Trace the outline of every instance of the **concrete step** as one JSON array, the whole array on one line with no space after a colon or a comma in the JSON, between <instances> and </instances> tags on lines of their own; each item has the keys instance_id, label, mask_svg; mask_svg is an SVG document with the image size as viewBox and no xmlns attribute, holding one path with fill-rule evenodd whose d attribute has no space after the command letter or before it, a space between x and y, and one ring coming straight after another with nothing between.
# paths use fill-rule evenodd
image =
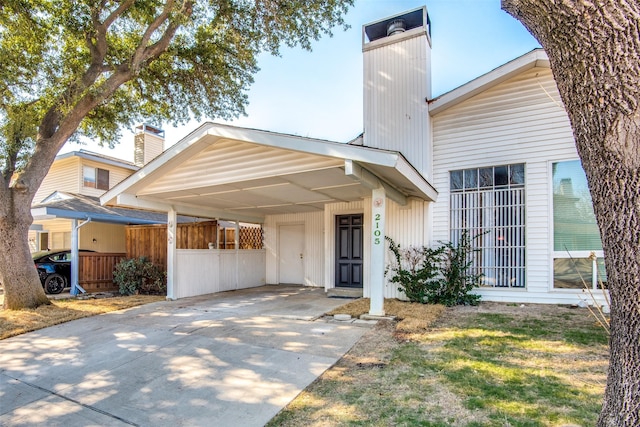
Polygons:
<instances>
[{"instance_id":1,"label":"concrete step","mask_svg":"<svg viewBox=\"0 0 640 427\"><path fill-rule=\"evenodd\" d=\"M332 288L327 291L327 296L337 298L361 298L363 295L363 288L347 288L343 287L341 288Z\"/></svg>"}]
</instances>

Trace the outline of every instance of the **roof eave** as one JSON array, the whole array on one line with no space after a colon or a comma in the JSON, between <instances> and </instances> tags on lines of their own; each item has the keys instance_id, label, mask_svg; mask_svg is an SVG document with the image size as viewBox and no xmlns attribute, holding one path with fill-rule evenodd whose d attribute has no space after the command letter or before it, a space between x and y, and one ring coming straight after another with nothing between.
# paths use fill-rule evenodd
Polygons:
<instances>
[{"instance_id":1,"label":"roof eave","mask_svg":"<svg viewBox=\"0 0 640 427\"><path fill-rule=\"evenodd\" d=\"M77 157L101 163L108 165L119 167L126 169L135 171L141 168L129 162L123 160L119 160L114 158L103 156L97 153L94 153L81 150L82 151L74 151L58 155L55 160L61 160L73 157Z\"/></svg>"},{"instance_id":2,"label":"roof eave","mask_svg":"<svg viewBox=\"0 0 640 427\"><path fill-rule=\"evenodd\" d=\"M495 86L527 70L537 67L550 68L548 57L542 48L538 48L507 63L457 88L434 99L429 102L429 112L431 116L436 115L470 98Z\"/></svg>"},{"instance_id":3,"label":"roof eave","mask_svg":"<svg viewBox=\"0 0 640 427\"><path fill-rule=\"evenodd\" d=\"M165 173L183 158L204 149L220 140L233 140L257 144L270 147L341 159L350 159L355 161L391 167L395 166L398 158L398 153L390 151L335 142L302 137L259 130L243 128L213 123L205 123L139 170L134 173L101 196L100 201L102 205L111 205L117 203L116 199L119 194L125 193L134 194L137 188L141 187L145 181L150 179L153 175Z\"/></svg>"},{"instance_id":4,"label":"roof eave","mask_svg":"<svg viewBox=\"0 0 640 427\"><path fill-rule=\"evenodd\" d=\"M54 219L72 219L83 220L90 219L93 221L117 224L157 224L158 220L150 220L132 217L91 212L79 211L48 207L39 207L31 210L31 213L35 221L49 220Z\"/></svg>"}]
</instances>

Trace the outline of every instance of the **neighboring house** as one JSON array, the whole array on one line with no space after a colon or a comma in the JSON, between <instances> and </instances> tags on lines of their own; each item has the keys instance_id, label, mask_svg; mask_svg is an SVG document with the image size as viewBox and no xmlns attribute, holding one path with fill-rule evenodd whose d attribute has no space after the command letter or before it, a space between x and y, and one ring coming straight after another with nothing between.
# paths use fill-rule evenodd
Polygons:
<instances>
[{"instance_id":1,"label":"neighboring house","mask_svg":"<svg viewBox=\"0 0 640 427\"><path fill-rule=\"evenodd\" d=\"M83 150L58 155L35 196L32 208L34 221L29 234L29 241L32 252L50 249L68 249L72 247L72 233L74 221L89 222L78 228L79 248L103 252L125 252L125 240L124 225L129 224L144 224L166 222L166 216L128 210L113 210L100 206L99 197L163 151L164 139L163 131L143 124L136 129L135 142L135 164L111 157Z\"/></svg>"},{"instance_id":2,"label":"neighboring house","mask_svg":"<svg viewBox=\"0 0 640 427\"><path fill-rule=\"evenodd\" d=\"M345 144L210 123L205 124L101 197L102 204L168 212L168 298L177 298L265 284L294 283L331 289L358 289L371 300L370 314L383 314L382 298L402 297L396 286L387 281L384 272L388 256L384 236L392 237L401 247L431 245L441 241L457 241L464 230L478 237L475 266L484 276L482 286L476 290L485 300L548 303L578 303L584 292L569 256L590 279L596 265L602 265L602 250L567 115L562 105L544 51L535 50L437 98L431 99L429 18L424 7L363 26L364 86L364 136ZM265 249L228 252L176 249L175 241L177 214L263 224Z\"/></svg>"}]
</instances>

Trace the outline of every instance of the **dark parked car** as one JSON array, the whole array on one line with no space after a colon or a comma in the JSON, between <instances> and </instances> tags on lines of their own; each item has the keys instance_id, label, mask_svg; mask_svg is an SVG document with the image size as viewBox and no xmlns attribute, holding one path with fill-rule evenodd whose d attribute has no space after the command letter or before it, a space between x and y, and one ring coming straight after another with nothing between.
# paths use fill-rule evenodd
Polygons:
<instances>
[{"instance_id":1,"label":"dark parked car","mask_svg":"<svg viewBox=\"0 0 640 427\"><path fill-rule=\"evenodd\" d=\"M66 287L70 286L71 278L71 250L59 250L57 251L46 251L33 253L32 256L36 267L38 271L41 283L46 293L51 294L60 294ZM81 252L93 252L86 250L81 250Z\"/></svg>"}]
</instances>

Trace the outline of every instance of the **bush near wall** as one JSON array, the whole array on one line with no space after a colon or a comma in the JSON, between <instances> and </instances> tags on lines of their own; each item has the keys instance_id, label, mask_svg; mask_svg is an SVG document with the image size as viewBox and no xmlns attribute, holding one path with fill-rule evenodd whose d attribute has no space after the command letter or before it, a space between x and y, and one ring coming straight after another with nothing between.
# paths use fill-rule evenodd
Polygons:
<instances>
[{"instance_id":1,"label":"bush near wall","mask_svg":"<svg viewBox=\"0 0 640 427\"><path fill-rule=\"evenodd\" d=\"M145 257L139 257L124 260L117 264L114 270L114 282L119 286L119 292L123 295L143 294L150 295L166 295L166 274L159 266L155 265Z\"/></svg>"},{"instance_id":2,"label":"bush near wall","mask_svg":"<svg viewBox=\"0 0 640 427\"><path fill-rule=\"evenodd\" d=\"M480 283L482 274L475 274L472 269L474 248L469 233L464 231L458 244L447 242L435 248L423 247L414 247L402 248L389 237L385 237L389 244L389 249L393 255L393 262L388 266L385 274L390 274L390 282L397 284L399 290L412 302L435 304L442 304L447 306L462 305L477 305L481 296L469 293Z\"/></svg>"}]
</instances>

